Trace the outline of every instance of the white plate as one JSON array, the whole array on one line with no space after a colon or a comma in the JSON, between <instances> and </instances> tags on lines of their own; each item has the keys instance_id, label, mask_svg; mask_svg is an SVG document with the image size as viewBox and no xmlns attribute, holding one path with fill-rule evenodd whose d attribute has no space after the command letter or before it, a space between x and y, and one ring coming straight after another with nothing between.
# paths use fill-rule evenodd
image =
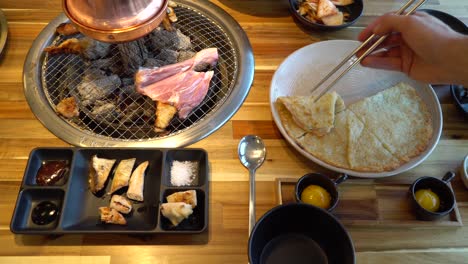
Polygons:
<instances>
[{"instance_id":1,"label":"white plate","mask_svg":"<svg viewBox=\"0 0 468 264\"><path fill-rule=\"evenodd\" d=\"M274 120L282 134L293 147L310 160L322 166L335 171L361 177L374 178L396 175L413 168L425 160L435 148L439 140L442 130L442 113L439 101L434 91L430 85L412 80L402 73L368 68L357 65L340 80L331 90L339 93L347 105L377 93L402 81L406 82L415 88L418 94L427 105L432 116L434 133L426 150L395 170L377 173L361 172L339 168L322 161L304 150L288 135L283 126L274 105L277 97L295 95L309 95L312 87L354 49L361 43L356 41L344 40L330 40L316 43L303 47L292 54L285 59L274 74L270 89L270 105Z\"/></svg>"}]
</instances>

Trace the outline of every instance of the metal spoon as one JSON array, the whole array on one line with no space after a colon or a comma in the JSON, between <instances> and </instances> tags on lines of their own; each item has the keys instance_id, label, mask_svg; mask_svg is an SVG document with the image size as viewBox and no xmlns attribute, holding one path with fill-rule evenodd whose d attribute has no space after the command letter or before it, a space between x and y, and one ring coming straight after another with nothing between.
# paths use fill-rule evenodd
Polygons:
<instances>
[{"instance_id":1,"label":"metal spoon","mask_svg":"<svg viewBox=\"0 0 468 264\"><path fill-rule=\"evenodd\" d=\"M260 137L253 135L247 135L241 139L238 148L238 155L241 162L249 171L250 179L250 191L249 214L249 236L256 221L255 212L255 173L258 168L262 165L265 159L266 154L266 150L263 141Z\"/></svg>"}]
</instances>

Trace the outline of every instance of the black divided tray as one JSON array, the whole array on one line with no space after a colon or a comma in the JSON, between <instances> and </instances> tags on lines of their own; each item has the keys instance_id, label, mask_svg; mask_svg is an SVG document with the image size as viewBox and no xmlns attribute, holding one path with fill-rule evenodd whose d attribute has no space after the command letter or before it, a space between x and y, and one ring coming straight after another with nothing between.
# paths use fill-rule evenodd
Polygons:
<instances>
[{"instance_id":1,"label":"black divided tray","mask_svg":"<svg viewBox=\"0 0 468 264\"><path fill-rule=\"evenodd\" d=\"M202 149L134 149L126 148L122 149L110 148L36 148L30 154L10 226L11 232L19 234L49 234L96 233L145 234L168 233L201 233L207 229L209 212L209 183L208 178L209 170L207 153ZM125 215L127 222L125 226L101 223L98 207L109 206L111 195L105 195L110 189L114 171L121 159L137 158L134 168L144 161L149 161L149 165L146 170L144 184L144 202L133 202L133 210L129 215ZM198 205L194 209L192 214L175 228L160 212L160 204L166 202L166 197L172 193L186 190L196 190ZM96 154L100 158L117 159L102 194L94 195L89 188L88 179L91 157ZM65 160L69 162L71 168L61 183L53 186L41 186L36 184L36 175L42 163L54 160ZM170 178L171 167L174 160L181 161L198 161L198 173L191 186L176 187L171 185ZM31 219L33 208L42 201L49 201L57 205L60 210L56 220L46 225L37 225ZM116 192L120 194L125 193L127 188Z\"/></svg>"}]
</instances>

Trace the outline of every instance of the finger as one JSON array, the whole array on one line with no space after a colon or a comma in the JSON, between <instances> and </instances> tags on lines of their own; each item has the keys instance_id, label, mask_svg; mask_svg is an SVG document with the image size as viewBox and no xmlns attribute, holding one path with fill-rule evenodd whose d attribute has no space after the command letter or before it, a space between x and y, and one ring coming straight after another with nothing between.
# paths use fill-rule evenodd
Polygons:
<instances>
[{"instance_id":1,"label":"finger","mask_svg":"<svg viewBox=\"0 0 468 264\"><path fill-rule=\"evenodd\" d=\"M395 48L386 49L382 49L372 54L367 56L368 57L401 57L401 51L400 47L393 47Z\"/></svg>"},{"instance_id":2,"label":"finger","mask_svg":"<svg viewBox=\"0 0 468 264\"><path fill-rule=\"evenodd\" d=\"M375 27L376 27L380 24L381 24L384 17L390 15L397 16L399 15L395 15L395 12L391 12L379 17L371 23L363 30L362 30L358 36L358 40L362 42L364 41L370 36L375 33Z\"/></svg>"},{"instance_id":3,"label":"finger","mask_svg":"<svg viewBox=\"0 0 468 264\"><path fill-rule=\"evenodd\" d=\"M401 57L381 57L369 56L364 59L361 63L364 67L369 67L381 69L397 71L401 71Z\"/></svg>"},{"instance_id":4,"label":"finger","mask_svg":"<svg viewBox=\"0 0 468 264\"><path fill-rule=\"evenodd\" d=\"M411 18L408 16L404 16L392 14L385 14L379 18L378 24L373 28L373 32L374 34L382 36L394 32L402 32L409 24L408 22Z\"/></svg>"},{"instance_id":5,"label":"finger","mask_svg":"<svg viewBox=\"0 0 468 264\"><path fill-rule=\"evenodd\" d=\"M403 42L400 34L391 34L386 40L375 48L375 50L384 49L391 49L398 46L402 45L402 41ZM370 43L372 44L367 45L363 48L357 52L357 56L360 56L373 44L375 43Z\"/></svg>"},{"instance_id":6,"label":"finger","mask_svg":"<svg viewBox=\"0 0 468 264\"><path fill-rule=\"evenodd\" d=\"M373 34L373 31L375 27L379 22L379 18L378 18L375 20L364 29L362 30L358 36L358 40L362 42L366 40L367 38Z\"/></svg>"}]
</instances>

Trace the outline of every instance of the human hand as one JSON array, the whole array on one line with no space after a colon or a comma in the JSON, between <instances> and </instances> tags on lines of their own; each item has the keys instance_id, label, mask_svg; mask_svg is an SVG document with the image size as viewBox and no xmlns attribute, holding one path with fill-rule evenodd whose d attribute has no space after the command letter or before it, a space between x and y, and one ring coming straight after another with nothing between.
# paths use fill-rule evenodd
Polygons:
<instances>
[{"instance_id":1,"label":"human hand","mask_svg":"<svg viewBox=\"0 0 468 264\"><path fill-rule=\"evenodd\" d=\"M392 14L387 14L379 18L362 31L358 38L360 41L364 41L373 33L379 36L390 34L387 38L378 48L385 48L385 51L370 55L361 61L362 66L400 71L406 73L410 78L434 84L443 83L449 83L468 84L468 41L468 37L460 34L449 28L446 24L424 12L417 12L409 16L404 16Z\"/></svg>"}]
</instances>

